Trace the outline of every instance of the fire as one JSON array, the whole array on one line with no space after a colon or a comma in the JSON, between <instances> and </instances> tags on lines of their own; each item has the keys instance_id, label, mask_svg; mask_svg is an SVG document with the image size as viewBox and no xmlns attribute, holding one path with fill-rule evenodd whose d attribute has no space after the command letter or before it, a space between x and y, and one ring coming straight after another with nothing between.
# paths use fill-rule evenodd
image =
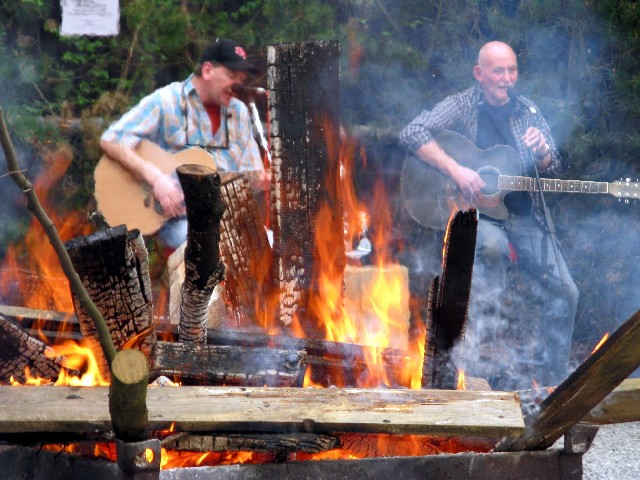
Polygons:
<instances>
[{"instance_id":1,"label":"fire","mask_svg":"<svg viewBox=\"0 0 640 480\"><path fill-rule=\"evenodd\" d=\"M53 248L49 244L48 239L42 227L34 217L23 241L8 247L6 254L6 259L0 279L0 298L9 298L18 293L21 297L19 303L34 309L53 310L60 312L74 312L68 284ZM59 207L60 199L53 198L54 186L60 184L72 160L71 154L68 150L62 149L56 152L44 152L44 169L33 182L33 188L44 209L48 214L56 228L62 240L65 241L76 236L88 234L92 231L92 227L82 213L77 210L62 211ZM22 281L16 290L16 272L29 272L29 275L17 279Z\"/></svg>"},{"instance_id":2,"label":"fire","mask_svg":"<svg viewBox=\"0 0 640 480\"><path fill-rule=\"evenodd\" d=\"M592 354L599 350L609 337L609 333L607 332L598 343L594 348L591 353Z\"/></svg>"},{"instance_id":3,"label":"fire","mask_svg":"<svg viewBox=\"0 0 640 480\"><path fill-rule=\"evenodd\" d=\"M99 367L93 352L90 348L79 345L72 341L68 341L61 344L48 348L45 352L46 358L55 358L59 356L64 357L63 366L57 379L54 384L60 386L108 386L109 382L101 375ZM37 377L32 376L28 367L25 370L25 383L20 383L15 381L12 376L10 383L15 386L23 385L36 386L45 385L49 383L47 380ZM81 376L71 374L70 371L83 372Z\"/></svg>"},{"instance_id":4,"label":"fire","mask_svg":"<svg viewBox=\"0 0 640 480\"><path fill-rule=\"evenodd\" d=\"M367 372L359 377L356 385L348 385L346 379L342 386L375 387L382 385L392 386L403 385L419 389L421 373L423 345L409 345L408 280L406 269L391 259L389 241L391 237L392 219L388 208L376 208L373 216L356 197L352 175L357 150L354 143L343 137L340 147L339 164L338 175L329 176L329 182L338 182L326 186L327 192L335 192L338 200L329 199L318 213L315 225L316 270L309 293L308 308L312 318L319 324L314 327L324 333L324 338L330 341L363 345L371 348L365 349ZM347 248L358 244L363 235L367 236L375 254L375 265L366 267L347 265L346 269L341 247L343 242ZM389 378L382 351L391 348L411 351L410 371L403 371L403 378ZM373 200L374 205L389 205L382 182L378 181L375 186ZM341 204L344 210L344 231L335 228L335 204ZM305 327L298 322L294 326L297 335L306 336ZM338 139L328 138L328 145ZM375 229L369 230L371 224L375 225ZM414 353L419 357L414 360Z\"/></svg>"},{"instance_id":5,"label":"fire","mask_svg":"<svg viewBox=\"0 0 640 480\"><path fill-rule=\"evenodd\" d=\"M457 385L456 389L459 390L466 390L465 377L464 370L459 368L458 373Z\"/></svg>"}]
</instances>

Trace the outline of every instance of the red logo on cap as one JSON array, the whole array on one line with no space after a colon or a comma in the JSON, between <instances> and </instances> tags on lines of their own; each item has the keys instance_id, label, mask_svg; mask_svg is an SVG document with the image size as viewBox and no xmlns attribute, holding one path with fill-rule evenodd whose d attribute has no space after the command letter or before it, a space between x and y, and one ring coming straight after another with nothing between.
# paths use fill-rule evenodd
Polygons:
<instances>
[{"instance_id":1,"label":"red logo on cap","mask_svg":"<svg viewBox=\"0 0 640 480\"><path fill-rule=\"evenodd\" d=\"M243 48L239 46L236 46L235 49L235 54L246 60L247 56L247 55Z\"/></svg>"}]
</instances>

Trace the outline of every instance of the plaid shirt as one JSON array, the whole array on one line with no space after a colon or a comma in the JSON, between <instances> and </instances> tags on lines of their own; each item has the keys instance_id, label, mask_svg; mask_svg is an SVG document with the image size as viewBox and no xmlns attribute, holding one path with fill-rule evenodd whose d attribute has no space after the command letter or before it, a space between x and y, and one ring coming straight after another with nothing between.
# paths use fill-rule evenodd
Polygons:
<instances>
[{"instance_id":1,"label":"plaid shirt","mask_svg":"<svg viewBox=\"0 0 640 480\"><path fill-rule=\"evenodd\" d=\"M419 115L400 132L400 143L412 152L417 151L422 145L430 143L433 139L432 133L445 129L454 130L468 138L475 144L477 140L479 111L484 98L481 87L478 84L462 92L449 96L439 103L430 111L425 110ZM540 171L540 175L546 177L554 177L561 171L562 163L547 124L534 103L525 97L519 96L513 115L509 119L509 124L521 163L522 172L527 171L532 159L531 151L524 143L521 138L531 125L539 128L549 144L551 153L551 163L549 167ZM543 217L539 192L530 192L532 199L536 218L541 221Z\"/></svg>"},{"instance_id":2,"label":"plaid shirt","mask_svg":"<svg viewBox=\"0 0 640 480\"><path fill-rule=\"evenodd\" d=\"M248 109L241 101L232 98L229 107L221 107L221 125L214 137L210 118L193 84L192 75L182 82L175 82L159 89L144 98L103 133L102 140L119 143L135 148L142 139L150 140L166 150L174 153L190 146L204 146L213 156L218 170L229 172L263 170L263 165L257 144L253 137Z\"/></svg>"}]
</instances>

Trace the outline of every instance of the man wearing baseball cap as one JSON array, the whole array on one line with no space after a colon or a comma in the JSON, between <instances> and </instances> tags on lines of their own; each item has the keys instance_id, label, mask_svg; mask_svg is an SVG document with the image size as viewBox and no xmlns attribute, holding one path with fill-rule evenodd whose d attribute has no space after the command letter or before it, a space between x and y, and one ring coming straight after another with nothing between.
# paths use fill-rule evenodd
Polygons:
<instances>
[{"instance_id":1,"label":"man wearing baseball cap","mask_svg":"<svg viewBox=\"0 0 640 480\"><path fill-rule=\"evenodd\" d=\"M237 42L227 39L218 39L205 49L195 70L187 79L160 88L144 98L103 133L100 144L105 154L121 164L143 183L149 186L168 220L156 235L164 248L175 249L185 241L187 228L185 215L184 196L175 178L164 174L155 166L138 155L136 148L142 140L148 140L172 153L194 146L203 148L210 152L215 161L216 169L221 172L252 172L252 185L255 190L267 188L268 176L265 172L258 147L253 136L248 109L241 101L234 97L232 85L246 82L248 75L258 73L257 67L248 62L245 50Z\"/></svg>"}]
</instances>

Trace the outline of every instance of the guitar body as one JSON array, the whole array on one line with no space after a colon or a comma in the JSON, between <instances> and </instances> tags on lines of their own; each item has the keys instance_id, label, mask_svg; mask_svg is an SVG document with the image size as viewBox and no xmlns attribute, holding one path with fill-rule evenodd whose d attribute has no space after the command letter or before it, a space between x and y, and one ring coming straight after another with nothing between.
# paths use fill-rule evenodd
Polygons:
<instances>
[{"instance_id":1,"label":"guitar body","mask_svg":"<svg viewBox=\"0 0 640 480\"><path fill-rule=\"evenodd\" d=\"M452 212L458 210L460 205L464 205L464 201L459 190L453 181L438 170L413 155L408 155L403 165L400 181L401 193L405 207L412 218L425 227L437 229L445 229ZM480 212L497 219L506 219L508 213L503 201L503 194L498 187L498 176L503 175L515 176L521 174L520 164L517 152L512 147L505 145L498 145L485 150L480 149L460 134L447 130L442 130L433 137L444 151L462 165L478 172L483 179L486 185L483 189L484 198L482 204L475 206Z\"/></svg>"},{"instance_id":2,"label":"guitar body","mask_svg":"<svg viewBox=\"0 0 640 480\"><path fill-rule=\"evenodd\" d=\"M158 231L168 218L162 212L154 197L150 187L142 183L117 161L103 154L94 171L95 186L94 194L98 208L108 225L113 226L124 224L129 229L139 229L143 235L152 234ZM144 160L153 164L166 174L171 175L178 166L185 164L197 164L210 167L215 170L216 166L213 157L206 150L199 148L190 148L174 154L169 153L151 142L142 140L136 151Z\"/></svg>"}]
</instances>

